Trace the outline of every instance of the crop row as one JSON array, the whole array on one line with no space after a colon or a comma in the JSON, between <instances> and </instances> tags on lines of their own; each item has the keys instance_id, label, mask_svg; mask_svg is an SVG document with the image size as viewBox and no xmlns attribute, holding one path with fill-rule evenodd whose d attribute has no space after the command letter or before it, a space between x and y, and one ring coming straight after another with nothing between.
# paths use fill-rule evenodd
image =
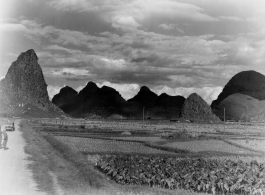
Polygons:
<instances>
[{"instance_id":1,"label":"crop row","mask_svg":"<svg viewBox=\"0 0 265 195\"><path fill-rule=\"evenodd\" d=\"M229 160L205 159L199 158L196 159L184 158L185 159L169 157L147 157L136 155L105 155L97 162L96 167L118 183L122 184L143 185L147 185L151 187L158 187L172 189L182 189L196 192L200 192L216 194L245 194L262 195L265 191L265 164L260 164L255 161L248 163L241 161L236 162Z\"/></svg>"}]
</instances>

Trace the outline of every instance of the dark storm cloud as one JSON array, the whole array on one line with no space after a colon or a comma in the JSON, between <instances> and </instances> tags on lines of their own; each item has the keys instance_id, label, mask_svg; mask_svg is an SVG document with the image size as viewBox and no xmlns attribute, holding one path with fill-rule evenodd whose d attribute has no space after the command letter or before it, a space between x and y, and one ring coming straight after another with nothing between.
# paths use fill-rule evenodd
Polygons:
<instances>
[{"instance_id":1,"label":"dark storm cloud","mask_svg":"<svg viewBox=\"0 0 265 195\"><path fill-rule=\"evenodd\" d=\"M98 36L78 31L66 30L59 29L51 26L44 26L35 21L27 20L21 20L21 21L5 27L11 31L22 32L25 36L30 36L38 42L45 39L47 46L43 46L44 50L38 54L42 65L50 69L59 67L86 70L91 74L99 76L93 78L117 82L164 83L172 84L176 82L174 75L179 75L181 67L184 71L180 73L186 76L187 75L198 81L203 80L196 76L188 74L195 66L198 70L194 72L200 73L204 66L212 65L214 67L207 70L212 72L202 76L206 76L208 82L215 77L210 75L222 75L214 73L216 64L224 63L232 65L245 62L249 59L247 53L254 55L253 50L261 49L261 45L249 44L252 39L252 36L235 39L227 42L211 39L212 36L190 36L180 37L166 36L151 32L145 32L141 30L136 30L119 35L114 33L106 32ZM182 86L198 85L196 82L191 82L191 79L183 79L183 82L177 81ZM75 75L63 74L60 76L78 76L78 70ZM49 74L48 69L44 73ZM171 68L169 72L166 68ZM122 74L131 76L122 76ZM220 68L219 70L225 71Z\"/></svg>"},{"instance_id":2,"label":"dark storm cloud","mask_svg":"<svg viewBox=\"0 0 265 195\"><path fill-rule=\"evenodd\" d=\"M151 86L158 92L180 93L187 94L194 91L198 91L211 99L220 91L219 85L223 85L237 72L253 67L257 70L264 70L265 55L265 33L263 1L255 0L251 3L245 0L228 1L228 0L207 1L183 0L178 1L166 0L52 0L47 1L37 0L11 0L1 4L6 8L0 12L0 23L0 33L3 38L0 45L1 55L1 78L6 73L8 65L22 52L30 48L35 49L39 58L39 62L43 69L45 77L56 80L72 82L78 84L90 80L102 83L107 83L127 93L126 86L130 86L133 91L139 88L138 84Z\"/></svg>"}]
</instances>

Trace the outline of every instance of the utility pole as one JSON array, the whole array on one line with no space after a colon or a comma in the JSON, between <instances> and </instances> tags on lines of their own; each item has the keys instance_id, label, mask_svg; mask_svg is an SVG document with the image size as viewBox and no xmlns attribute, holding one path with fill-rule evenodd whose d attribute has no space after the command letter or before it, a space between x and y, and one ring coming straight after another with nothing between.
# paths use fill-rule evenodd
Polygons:
<instances>
[{"instance_id":1,"label":"utility pole","mask_svg":"<svg viewBox=\"0 0 265 195\"><path fill-rule=\"evenodd\" d=\"M246 122L248 118L248 106L245 107L247 107L247 111Z\"/></svg>"},{"instance_id":2,"label":"utility pole","mask_svg":"<svg viewBox=\"0 0 265 195\"><path fill-rule=\"evenodd\" d=\"M225 120L226 122L225 117L225 106L224 109L224 132L225 130Z\"/></svg>"},{"instance_id":3,"label":"utility pole","mask_svg":"<svg viewBox=\"0 0 265 195\"><path fill-rule=\"evenodd\" d=\"M225 106L224 108L224 123L225 121Z\"/></svg>"},{"instance_id":4,"label":"utility pole","mask_svg":"<svg viewBox=\"0 0 265 195\"><path fill-rule=\"evenodd\" d=\"M145 106L143 106L143 123L144 121L144 112Z\"/></svg>"},{"instance_id":5,"label":"utility pole","mask_svg":"<svg viewBox=\"0 0 265 195\"><path fill-rule=\"evenodd\" d=\"M246 106L246 121L247 123L248 115L248 106ZM248 143L247 136L247 131L246 129L245 134L246 143Z\"/></svg>"}]
</instances>

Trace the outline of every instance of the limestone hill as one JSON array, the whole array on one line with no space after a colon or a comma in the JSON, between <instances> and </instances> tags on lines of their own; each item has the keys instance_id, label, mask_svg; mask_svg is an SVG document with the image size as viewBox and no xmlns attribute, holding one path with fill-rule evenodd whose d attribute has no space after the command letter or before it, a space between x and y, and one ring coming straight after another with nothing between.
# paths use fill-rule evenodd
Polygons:
<instances>
[{"instance_id":1,"label":"limestone hill","mask_svg":"<svg viewBox=\"0 0 265 195\"><path fill-rule=\"evenodd\" d=\"M265 76L255 71L242 71L231 78L231 79L225 86L223 90L220 94L217 99L213 101L211 107L213 108L217 108L220 102L230 95L237 93L247 95L259 100L265 100Z\"/></svg>"},{"instance_id":2,"label":"limestone hill","mask_svg":"<svg viewBox=\"0 0 265 195\"><path fill-rule=\"evenodd\" d=\"M240 121L238 120L245 121L265 121L265 100L259 100L254 98L247 95L237 93L229 96L220 102L219 107L219 109L215 111L218 116L223 119L224 113L225 111L226 119L227 120L231 120Z\"/></svg>"},{"instance_id":3,"label":"limestone hill","mask_svg":"<svg viewBox=\"0 0 265 195\"><path fill-rule=\"evenodd\" d=\"M98 87L95 83L91 82L89 82L75 97L71 99L63 105L61 107L62 110L66 113L72 116L79 117L88 117L91 115L109 116L110 115L114 113L119 114L123 113L122 112L122 108L123 106L126 102L116 90L112 88L105 86L101 88Z\"/></svg>"},{"instance_id":4,"label":"limestone hill","mask_svg":"<svg viewBox=\"0 0 265 195\"><path fill-rule=\"evenodd\" d=\"M61 107L76 96L77 96L78 92L76 91L72 88L68 86L66 86L62 88L59 93L55 95L52 99L52 102L59 107Z\"/></svg>"},{"instance_id":5,"label":"limestone hill","mask_svg":"<svg viewBox=\"0 0 265 195\"><path fill-rule=\"evenodd\" d=\"M41 67L38 63L38 57L33 49L27 51L20 54L16 61L12 63L5 77L0 84L0 91L1 95L0 100L0 105L1 113L7 113L10 115L22 115L24 114L29 116L38 114L40 116L58 116L63 115L63 112L49 101L47 90L47 85L44 79Z\"/></svg>"},{"instance_id":6,"label":"limestone hill","mask_svg":"<svg viewBox=\"0 0 265 195\"><path fill-rule=\"evenodd\" d=\"M185 120L188 120L196 122L219 122L220 120L216 115L212 113L212 111L210 107L198 94L194 93L190 95L185 101L181 111L181 118Z\"/></svg>"}]
</instances>

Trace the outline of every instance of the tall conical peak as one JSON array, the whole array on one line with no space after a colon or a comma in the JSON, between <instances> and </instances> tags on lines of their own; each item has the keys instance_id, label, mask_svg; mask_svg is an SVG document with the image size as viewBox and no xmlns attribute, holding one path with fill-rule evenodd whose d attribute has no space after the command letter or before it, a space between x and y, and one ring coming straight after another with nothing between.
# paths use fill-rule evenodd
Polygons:
<instances>
[{"instance_id":1,"label":"tall conical peak","mask_svg":"<svg viewBox=\"0 0 265 195\"><path fill-rule=\"evenodd\" d=\"M12 63L8 70L4 80L1 82L2 94L4 94L4 105L10 105L10 109L16 110L20 110L21 105L29 104L38 108L44 111L51 111L60 112L49 100L47 89L47 85L44 78L42 70L38 62L38 58L34 50L30 49L29 51L23 52L18 56L17 60Z\"/></svg>"},{"instance_id":2,"label":"tall conical peak","mask_svg":"<svg viewBox=\"0 0 265 195\"><path fill-rule=\"evenodd\" d=\"M38 58L34 50L32 49L29 50L25 52L22 52L19 56L17 60L20 61L28 62L30 59L30 61L32 60L36 60L37 62Z\"/></svg>"},{"instance_id":3,"label":"tall conical peak","mask_svg":"<svg viewBox=\"0 0 265 195\"><path fill-rule=\"evenodd\" d=\"M181 113L181 117L184 119L186 119L196 121L214 121L218 122L221 120L213 114L211 109L209 105L196 93L192 93L185 101L182 107Z\"/></svg>"},{"instance_id":4,"label":"tall conical peak","mask_svg":"<svg viewBox=\"0 0 265 195\"><path fill-rule=\"evenodd\" d=\"M30 50L21 53L18 57L16 61L12 63L8 70L7 74L5 78L5 84L6 92L8 92L10 100L14 103L18 101L22 103L30 103L38 107L45 107L42 109L47 109L49 106L49 99L47 89L47 85L43 76L42 70L38 62L38 58L34 50L30 48Z\"/></svg>"}]
</instances>

